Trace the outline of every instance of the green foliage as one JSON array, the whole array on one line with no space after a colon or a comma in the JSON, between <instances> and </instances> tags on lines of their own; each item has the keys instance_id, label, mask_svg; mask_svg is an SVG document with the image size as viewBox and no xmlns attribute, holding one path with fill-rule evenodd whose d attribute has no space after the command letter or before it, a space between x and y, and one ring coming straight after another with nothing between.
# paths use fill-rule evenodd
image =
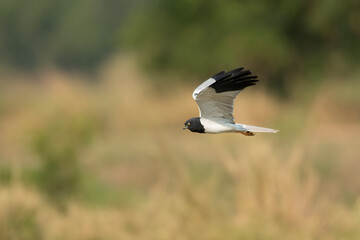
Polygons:
<instances>
[{"instance_id":1,"label":"green foliage","mask_svg":"<svg viewBox=\"0 0 360 240\"><path fill-rule=\"evenodd\" d=\"M0 4L0 62L2 66L26 69L35 69L39 66L54 64L60 68L90 71L94 69L120 45L122 50L134 50L148 69L164 72L176 71L177 75L203 77L221 70L243 66L251 69L262 78L269 79L268 84L283 92L288 86L300 79L308 79L306 83L310 84L319 80L324 71L339 72L343 73L359 65L360 53L360 20L359 16L360 4L354 0L337 1L333 0L322 0L318 1L284 0L277 1L259 0L254 1L246 0L241 1L231 0L222 1L214 0L151 0L147 1L139 0L128 1L124 0L58 0L48 1L2 0Z\"/></svg>"},{"instance_id":2,"label":"green foliage","mask_svg":"<svg viewBox=\"0 0 360 240\"><path fill-rule=\"evenodd\" d=\"M9 167L7 166L3 166L5 165L0 164L0 185L4 183L6 184L10 182L11 178L11 172Z\"/></svg>"},{"instance_id":3,"label":"green foliage","mask_svg":"<svg viewBox=\"0 0 360 240\"><path fill-rule=\"evenodd\" d=\"M47 127L36 133L33 143L33 149L38 156L41 164L36 172L36 181L37 185L48 197L54 203L61 207L68 198L74 196L80 189L82 173L78 157L78 153L91 139L93 132L93 127L92 122L87 119L64 119L50 123Z\"/></svg>"},{"instance_id":4,"label":"green foliage","mask_svg":"<svg viewBox=\"0 0 360 240\"><path fill-rule=\"evenodd\" d=\"M6 210L6 215L5 219L1 219L0 226L0 239L15 240L39 240L43 239L41 228L41 226L37 223L36 218L36 210L23 208L20 206L14 206Z\"/></svg>"},{"instance_id":5,"label":"green foliage","mask_svg":"<svg viewBox=\"0 0 360 240\"><path fill-rule=\"evenodd\" d=\"M140 11L134 11L132 25L125 33L127 43L137 51L148 68L158 70L174 70L180 73L194 75L207 76L214 71L244 66L270 79L272 84L278 88L284 87L286 77L294 80L294 76L305 76L309 73L319 73L323 69L330 69L340 63L354 61L354 64L359 64L360 54L360 37L358 13L360 9L360 5L355 1L311 1L289 0L273 1L263 0L251 1L247 0L241 1L230 0L226 1L207 0L193 1L173 0L152 0Z\"/></svg>"},{"instance_id":6,"label":"green foliage","mask_svg":"<svg viewBox=\"0 0 360 240\"><path fill-rule=\"evenodd\" d=\"M117 30L121 24L128 5L125 1L107 0L77 0L73 1L67 0L57 0L51 1L35 0L30 2L23 0L4 0L0 2L0 61L9 65L22 68L33 68L41 64L54 63L60 67L80 69L90 69L98 64L114 49Z\"/></svg>"}]
</instances>

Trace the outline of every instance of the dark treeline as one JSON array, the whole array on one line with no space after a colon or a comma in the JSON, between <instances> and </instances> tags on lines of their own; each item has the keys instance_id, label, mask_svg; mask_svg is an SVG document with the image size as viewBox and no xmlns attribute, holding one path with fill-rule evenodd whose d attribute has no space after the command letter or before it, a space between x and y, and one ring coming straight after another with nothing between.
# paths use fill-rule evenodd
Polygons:
<instances>
[{"instance_id":1,"label":"dark treeline","mask_svg":"<svg viewBox=\"0 0 360 240\"><path fill-rule=\"evenodd\" d=\"M345 71L359 64L360 60L360 2L355 0L340 1L332 0L282 0L278 1L266 0L230 0L226 1L208 0L188 1L180 0L153 0L141 11L134 13L129 41L141 54L142 58L148 67L159 70L172 70L204 77L215 71L243 66L253 69L261 77L265 77L270 85L279 90L284 89L298 79L307 79L314 81L321 79L321 75L338 68L338 72Z\"/></svg>"},{"instance_id":2,"label":"dark treeline","mask_svg":"<svg viewBox=\"0 0 360 240\"><path fill-rule=\"evenodd\" d=\"M33 69L45 64L54 64L62 68L67 68L81 70L88 70L97 66L109 53L113 52L118 43L117 37L125 17L129 10L129 1L124 0L120 1L116 0L52 0L48 1L40 0L34 0L30 1L22 0L1 0L0 5L0 61L5 64L11 67L26 69Z\"/></svg>"},{"instance_id":3,"label":"dark treeline","mask_svg":"<svg viewBox=\"0 0 360 240\"><path fill-rule=\"evenodd\" d=\"M59 0L47 1L3 0L0 4L0 60L3 64L18 68L32 69L47 63L51 63L63 68L70 68L83 70L96 68L110 53L123 50L133 51L148 69L160 71L174 71L185 76L207 76L215 71L243 66L253 69L262 77L266 77L270 83L278 88L295 78L311 75L320 75L325 71L339 67L346 70L359 64L360 56L360 2L356 0L337 1L333 0L282 0L278 1L260 0L255 1L179 0L120 1L112 0Z\"/></svg>"}]
</instances>

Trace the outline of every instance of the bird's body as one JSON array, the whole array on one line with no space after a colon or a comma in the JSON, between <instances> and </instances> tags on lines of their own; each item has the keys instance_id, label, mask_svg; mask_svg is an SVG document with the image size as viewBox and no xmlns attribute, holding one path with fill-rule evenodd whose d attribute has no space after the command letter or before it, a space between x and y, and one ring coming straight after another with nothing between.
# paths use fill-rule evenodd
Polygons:
<instances>
[{"instance_id":1,"label":"bird's body","mask_svg":"<svg viewBox=\"0 0 360 240\"><path fill-rule=\"evenodd\" d=\"M236 125L232 123L224 122L220 119L212 119L200 118L200 121L203 126L206 126L205 132L208 133L231 132L236 132Z\"/></svg>"},{"instance_id":2,"label":"bird's body","mask_svg":"<svg viewBox=\"0 0 360 240\"><path fill-rule=\"evenodd\" d=\"M193 98L198 104L200 112L200 117L192 118L185 122L184 129L188 129L193 132L204 133L213 133L238 132L248 136L253 136L255 132L270 132L275 133L278 131L273 129L253 126L249 125L234 123L233 110L234 100L239 93L245 88L256 84L257 80L257 76L253 76L249 70L243 70L243 68L239 68L228 72L223 71L215 75L198 86L193 93Z\"/></svg>"}]
</instances>

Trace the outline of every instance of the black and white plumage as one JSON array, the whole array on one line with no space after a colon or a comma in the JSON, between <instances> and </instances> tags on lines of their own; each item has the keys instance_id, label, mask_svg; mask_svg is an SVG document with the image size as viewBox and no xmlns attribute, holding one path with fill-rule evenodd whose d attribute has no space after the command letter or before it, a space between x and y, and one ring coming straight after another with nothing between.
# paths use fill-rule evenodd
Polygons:
<instances>
[{"instance_id":1,"label":"black and white plumage","mask_svg":"<svg viewBox=\"0 0 360 240\"><path fill-rule=\"evenodd\" d=\"M257 76L252 75L251 70L244 70L244 68L239 68L228 72L223 71L218 73L204 82L194 90L193 95L194 100L197 102L200 112L200 117L191 118L185 122L183 129L188 129L193 132L204 133L238 132L248 136L253 136L255 132L262 132L275 133L279 130L235 123L233 113L233 107L236 96L246 87L254 85L258 82Z\"/></svg>"}]
</instances>

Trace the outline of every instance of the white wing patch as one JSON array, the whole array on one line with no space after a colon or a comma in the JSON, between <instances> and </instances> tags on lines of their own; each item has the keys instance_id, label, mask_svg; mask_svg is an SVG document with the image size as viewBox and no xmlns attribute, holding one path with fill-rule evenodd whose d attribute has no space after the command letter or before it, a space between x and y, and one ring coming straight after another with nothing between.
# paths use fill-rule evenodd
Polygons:
<instances>
[{"instance_id":1,"label":"white wing patch","mask_svg":"<svg viewBox=\"0 0 360 240\"><path fill-rule=\"evenodd\" d=\"M241 90L236 91L232 91L220 93L216 93L216 91L210 87L198 94L196 101L199 107L200 113L200 118L213 119L224 119L228 122L234 123L233 108L234 104L234 100Z\"/></svg>"},{"instance_id":2,"label":"white wing patch","mask_svg":"<svg viewBox=\"0 0 360 240\"><path fill-rule=\"evenodd\" d=\"M204 82L195 89L192 96L193 96L194 100L197 100L197 96L204 90L211 85L216 82L216 80L212 78L210 78Z\"/></svg>"},{"instance_id":3,"label":"white wing patch","mask_svg":"<svg viewBox=\"0 0 360 240\"><path fill-rule=\"evenodd\" d=\"M234 100L241 91L242 90L224 92L220 93L216 93L215 89L209 87L217 81L213 77L204 82L195 89L193 93L193 97L197 103L199 107L200 115L201 118L212 119L224 119L228 122L234 122L233 111Z\"/></svg>"},{"instance_id":4,"label":"white wing patch","mask_svg":"<svg viewBox=\"0 0 360 240\"><path fill-rule=\"evenodd\" d=\"M223 71L217 74L205 81L194 90L193 95L194 100L196 101L199 107L200 113L201 118L216 120L220 120L229 123L234 123L233 108L234 100L239 93L245 88L249 86L254 85L257 81L256 76L252 76L250 70L243 71L243 68L239 68L226 73L227 72ZM218 84L217 81L221 81Z\"/></svg>"}]
</instances>

